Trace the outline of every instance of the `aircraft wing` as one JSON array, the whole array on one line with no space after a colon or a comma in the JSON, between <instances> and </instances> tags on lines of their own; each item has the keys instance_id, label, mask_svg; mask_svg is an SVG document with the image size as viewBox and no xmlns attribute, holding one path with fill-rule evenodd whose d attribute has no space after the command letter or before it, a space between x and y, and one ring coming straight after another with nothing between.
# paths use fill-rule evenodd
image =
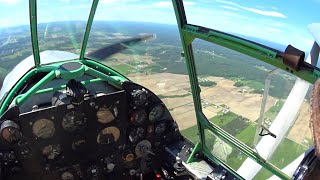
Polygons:
<instances>
[{"instance_id":1,"label":"aircraft wing","mask_svg":"<svg viewBox=\"0 0 320 180\"><path fill-rule=\"evenodd\" d=\"M0 99L2 99L6 92L8 92L25 73L34 66L34 59L32 54L31 56L30 56L23 60L13 68L13 69L5 78L2 87L0 91ZM42 64L47 64L49 63L62 61L68 59L75 59L79 57L80 56L73 53L61 51L53 50L48 50L40 53L41 60Z\"/></svg>"}]
</instances>

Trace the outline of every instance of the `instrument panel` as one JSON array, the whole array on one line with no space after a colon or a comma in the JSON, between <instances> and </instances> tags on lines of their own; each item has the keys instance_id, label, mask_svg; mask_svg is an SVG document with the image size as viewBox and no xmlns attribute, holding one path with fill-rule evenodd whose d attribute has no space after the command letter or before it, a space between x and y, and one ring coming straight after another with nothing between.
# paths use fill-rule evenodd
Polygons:
<instances>
[{"instance_id":1,"label":"instrument panel","mask_svg":"<svg viewBox=\"0 0 320 180\"><path fill-rule=\"evenodd\" d=\"M126 122L127 117L126 96L124 90L110 94L97 96L88 100L77 106L71 104L67 104L56 106L21 114L19 119L22 133L28 140L30 147L34 150L33 154L36 154L37 161L43 161L52 167L59 167L67 165L71 165L85 161L97 161L109 154L107 153L121 150L121 147L125 145L125 131L120 131L128 126Z\"/></svg>"},{"instance_id":2,"label":"instrument panel","mask_svg":"<svg viewBox=\"0 0 320 180\"><path fill-rule=\"evenodd\" d=\"M95 92L86 97L81 104L66 103L32 110L10 119L11 127L9 135L6 130L1 129L1 135L11 143L4 143L6 159L2 157L0 152L0 163L8 167L18 167L20 174L15 172L13 177L36 177L35 174L44 174L46 179L81 179L89 179L93 177L106 176L116 178L132 177L138 174L146 174L160 167L163 162L159 159L167 145L181 138L179 131L168 110L158 97L149 90L137 84L130 82L124 82L122 89L111 93ZM9 120L3 120L2 125Z\"/></svg>"}]
</instances>

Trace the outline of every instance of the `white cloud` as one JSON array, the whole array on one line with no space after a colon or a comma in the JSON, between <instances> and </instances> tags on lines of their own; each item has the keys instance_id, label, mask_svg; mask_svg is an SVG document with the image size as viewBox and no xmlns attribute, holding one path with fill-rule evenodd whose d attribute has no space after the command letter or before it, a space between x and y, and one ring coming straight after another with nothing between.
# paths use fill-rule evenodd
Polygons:
<instances>
[{"instance_id":1,"label":"white cloud","mask_svg":"<svg viewBox=\"0 0 320 180\"><path fill-rule=\"evenodd\" d=\"M283 18L288 18L285 15L279 12L273 11L265 11L252 8L243 7L241 6L242 9L258 14L268 16Z\"/></svg>"},{"instance_id":2,"label":"white cloud","mask_svg":"<svg viewBox=\"0 0 320 180\"><path fill-rule=\"evenodd\" d=\"M170 1L161 1L154 4L155 7L171 7L169 8L173 7L172 2ZM193 2L189 1L185 1L182 3L186 6L190 6L196 4Z\"/></svg>"},{"instance_id":3,"label":"white cloud","mask_svg":"<svg viewBox=\"0 0 320 180\"><path fill-rule=\"evenodd\" d=\"M230 5L235 7L238 8L251 12L262 15L267 16L283 18L287 18L287 16L286 16L282 13L275 11L269 11L261 10L257 9L244 6L241 5L233 2L222 0L215 0L218 2Z\"/></svg>"},{"instance_id":4,"label":"white cloud","mask_svg":"<svg viewBox=\"0 0 320 180\"><path fill-rule=\"evenodd\" d=\"M155 3L155 6L158 7L167 7L172 6L172 3L169 1L162 1Z\"/></svg>"},{"instance_id":5,"label":"white cloud","mask_svg":"<svg viewBox=\"0 0 320 180\"><path fill-rule=\"evenodd\" d=\"M19 2L21 0L0 0L0 3L11 4L15 4Z\"/></svg>"},{"instance_id":6,"label":"white cloud","mask_svg":"<svg viewBox=\"0 0 320 180\"><path fill-rule=\"evenodd\" d=\"M117 0L102 0L101 3L112 3L117 2Z\"/></svg>"},{"instance_id":7,"label":"white cloud","mask_svg":"<svg viewBox=\"0 0 320 180\"><path fill-rule=\"evenodd\" d=\"M221 7L227 9L238 11L241 9L229 6L223 6L225 5L219 7Z\"/></svg>"},{"instance_id":8,"label":"white cloud","mask_svg":"<svg viewBox=\"0 0 320 180\"><path fill-rule=\"evenodd\" d=\"M273 27L265 27L264 30L266 30L268 32L272 33L276 33L283 32L281 29Z\"/></svg>"},{"instance_id":9,"label":"white cloud","mask_svg":"<svg viewBox=\"0 0 320 180\"><path fill-rule=\"evenodd\" d=\"M195 5L195 2L185 1L182 3L185 5Z\"/></svg>"}]
</instances>

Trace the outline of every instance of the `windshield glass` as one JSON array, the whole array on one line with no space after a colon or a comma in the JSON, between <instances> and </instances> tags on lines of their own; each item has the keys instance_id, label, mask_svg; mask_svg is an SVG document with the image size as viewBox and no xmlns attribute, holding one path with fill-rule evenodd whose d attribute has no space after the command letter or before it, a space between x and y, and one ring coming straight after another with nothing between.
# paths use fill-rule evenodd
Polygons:
<instances>
[{"instance_id":1,"label":"windshield glass","mask_svg":"<svg viewBox=\"0 0 320 180\"><path fill-rule=\"evenodd\" d=\"M15 66L23 60L32 55L32 50L30 33L29 20L28 16L29 12L29 5L28 1L0 1L0 85L1 89L0 94L0 100L2 99L3 95L7 93L14 84L16 79L17 73L13 73L8 76L7 75ZM29 59L32 60L28 62L30 68L34 65L32 57ZM20 68L16 72L21 72L22 68L26 71L29 69L25 67ZM4 82L5 86L3 88L2 85ZM5 79L6 75L8 77Z\"/></svg>"},{"instance_id":2,"label":"windshield glass","mask_svg":"<svg viewBox=\"0 0 320 180\"><path fill-rule=\"evenodd\" d=\"M308 30L307 26L312 23L319 22L318 9L320 5L320 2L315 0L303 1L293 1L289 0L281 1L255 1L233 0L214 0L210 1L204 0L191 1L193 2L184 1L184 4L193 4L189 6L185 6L186 15L189 23L198 25L226 32L243 37L271 46L280 50L285 50L286 45L290 44L302 50L309 51L313 43L313 39Z\"/></svg>"},{"instance_id":3,"label":"windshield glass","mask_svg":"<svg viewBox=\"0 0 320 180\"><path fill-rule=\"evenodd\" d=\"M88 42L86 56L98 60L102 63L107 65L125 75L131 80L144 86L152 91L159 96L168 108L176 122L178 123L180 130L186 129L196 124L196 120L193 102L185 60L181 56L182 49L177 24L171 24L176 22L175 17L171 2L134 2L128 1L124 6L123 1L101 1L96 12ZM108 50L101 53L95 53L104 48ZM136 40L140 37L145 37L145 40ZM199 140L197 136L193 136L193 140ZM108 52L116 53L110 56Z\"/></svg>"},{"instance_id":4,"label":"windshield glass","mask_svg":"<svg viewBox=\"0 0 320 180\"><path fill-rule=\"evenodd\" d=\"M51 62L53 57L51 56L58 56L60 60L66 60L78 58L79 56L82 42L92 2L91 0L83 0L79 1L73 0L62 0L56 1L42 0L37 2L37 12L38 34L38 40L39 44L41 64L45 64Z\"/></svg>"}]
</instances>

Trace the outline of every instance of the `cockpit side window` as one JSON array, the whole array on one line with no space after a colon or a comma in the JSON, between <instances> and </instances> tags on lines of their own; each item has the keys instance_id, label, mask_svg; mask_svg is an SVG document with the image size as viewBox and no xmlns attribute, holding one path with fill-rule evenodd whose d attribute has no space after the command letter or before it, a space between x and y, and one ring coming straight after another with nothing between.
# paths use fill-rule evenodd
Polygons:
<instances>
[{"instance_id":1,"label":"cockpit side window","mask_svg":"<svg viewBox=\"0 0 320 180\"><path fill-rule=\"evenodd\" d=\"M7 92L13 87L14 83L16 74L8 74L13 70L15 66L23 60L32 55L32 51L30 31L29 22L29 6L28 1L0 1L0 85L1 89L0 94L0 99L2 99ZM32 60L29 65L29 67L35 66Z\"/></svg>"}]
</instances>

